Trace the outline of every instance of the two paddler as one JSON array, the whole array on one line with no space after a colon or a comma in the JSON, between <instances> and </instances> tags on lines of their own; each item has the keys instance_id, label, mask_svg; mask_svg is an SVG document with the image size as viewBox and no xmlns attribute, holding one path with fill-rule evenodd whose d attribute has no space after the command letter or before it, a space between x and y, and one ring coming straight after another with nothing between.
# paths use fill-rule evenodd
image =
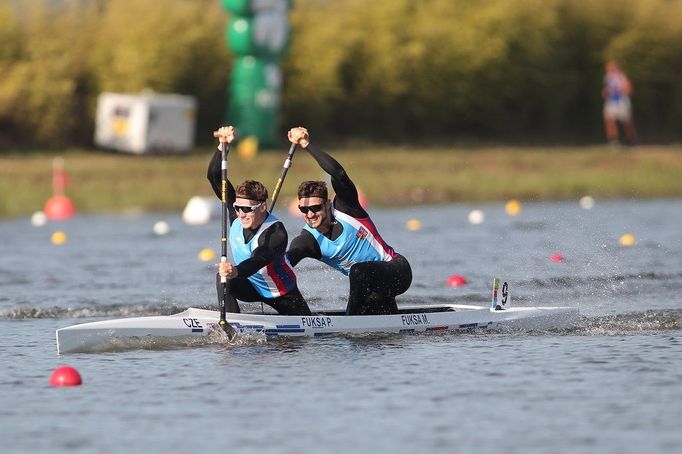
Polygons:
<instances>
[{"instance_id":1,"label":"two paddler","mask_svg":"<svg viewBox=\"0 0 682 454\"><path fill-rule=\"evenodd\" d=\"M298 188L298 208L303 213L306 224L301 232L292 242L283 260L282 243L286 248L287 232L279 220L266 211L267 191L262 184L248 180L238 186L235 195L230 183L227 198L232 201L230 215L230 244L236 265L225 263L219 264L219 276L226 277L230 283L228 289L231 296L227 308L228 312L240 312L235 298L245 301L262 301L276 309L281 314L310 314L309 309L296 285L295 276L291 268L307 257L321 261L350 277L350 287L346 315L368 315L397 313L396 296L405 292L411 284L412 274L409 262L383 240L369 215L360 203L357 188L339 163L325 152L311 144L308 132L304 127L290 129L288 136L291 143L308 151L330 178L335 194L334 200L330 202L326 183L322 181L303 181ZM294 284L279 297L267 290L273 288L265 284L270 270L281 269L285 274L273 276L290 276ZM209 164L208 179L220 199L220 159L217 153ZM234 140L234 127L221 127L217 135L221 141L230 142ZM261 237L268 229L267 241ZM234 223L238 213L240 223Z\"/></svg>"}]
</instances>

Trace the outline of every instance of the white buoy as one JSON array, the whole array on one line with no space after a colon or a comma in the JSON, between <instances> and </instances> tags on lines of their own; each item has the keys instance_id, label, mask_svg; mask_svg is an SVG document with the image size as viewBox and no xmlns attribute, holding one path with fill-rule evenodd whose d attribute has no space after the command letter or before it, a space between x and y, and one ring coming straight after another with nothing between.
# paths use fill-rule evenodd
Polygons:
<instances>
[{"instance_id":1,"label":"white buoy","mask_svg":"<svg viewBox=\"0 0 682 454\"><path fill-rule=\"evenodd\" d=\"M589 210L593 208L595 203L594 199L590 196L583 196L579 201L580 207L584 209Z\"/></svg>"},{"instance_id":2,"label":"white buoy","mask_svg":"<svg viewBox=\"0 0 682 454\"><path fill-rule=\"evenodd\" d=\"M164 221L159 221L153 225L153 232L157 235L164 235L170 232L170 227L168 223Z\"/></svg>"},{"instance_id":3,"label":"white buoy","mask_svg":"<svg viewBox=\"0 0 682 454\"><path fill-rule=\"evenodd\" d=\"M31 217L31 224L36 227L44 226L45 225L47 221L47 217L43 211L36 211Z\"/></svg>"},{"instance_id":4,"label":"white buoy","mask_svg":"<svg viewBox=\"0 0 682 454\"><path fill-rule=\"evenodd\" d=\"M212 215L215 215L220 212L220 202L215 198L209 197L193 196L188 202L183 212L183 220L186 224L193 225L202 225L208 223Z\"/></svg>"},{"instance_id":5,"label":"white buoy","mask_svg":"<svg viewBox=\"0 0 682 454\"><path fill-rule=\"evenodd\" d=\"M485 216L483 212L480 210L476 209L471 211L468 216L468 221L472 224L476 225L477 224L481 224L484 220Z\"/></svg>"}]
</instances>

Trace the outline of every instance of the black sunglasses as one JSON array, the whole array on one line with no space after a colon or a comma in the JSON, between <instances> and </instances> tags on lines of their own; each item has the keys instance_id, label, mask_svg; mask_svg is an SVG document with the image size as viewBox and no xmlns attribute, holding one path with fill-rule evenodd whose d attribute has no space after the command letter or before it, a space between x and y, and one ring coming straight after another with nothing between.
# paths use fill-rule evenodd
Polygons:
<instances>
[{"instance_id":1,"label":"black sunglasses","mask_svg":"<svg viewBox=\"0 0 682 454\"><path fill-rule=\"evenodd\" d=\"M244 213L249 213L253 211L257 208L261 206L264 202L261 202L257 204L252 206L244 206L233 204L233 208L237 211L241 211Z\"/></svg>"},{"instance_id":2,"label":"black sunglasses","mask_svg":"<svg viewBox=\"0 0 682 454\"><path fill-rule=\"evenodd\" d=\"M299 210L304 214L306 214L310 211L314 213L316 213L322 210L324 205L322 204L316 204L318 205L302 206L298 206Z\"/></svg>"}]
</instances>

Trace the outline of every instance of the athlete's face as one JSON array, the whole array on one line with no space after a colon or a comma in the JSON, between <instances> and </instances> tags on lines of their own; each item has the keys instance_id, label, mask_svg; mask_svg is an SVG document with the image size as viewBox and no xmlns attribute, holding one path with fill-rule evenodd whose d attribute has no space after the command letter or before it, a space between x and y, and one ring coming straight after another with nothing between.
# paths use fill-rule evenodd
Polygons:
<instances>
[{"instance_id":1,"label":"athlete's face","mask_svg":"<svg viewBox=\"0 0 682 454\"><path fill-rule=\"evenodd\" d=\"M254 229L260 226L267 216L267 208L265 202L261 202L249 199L241 198L237 197L233 205L235 209L238 218L241 224L244 229Z\"/></svg>"},{"instance_id":2,"label":"athlete's face","mask_svg":"<svg viewBox=\"0 0 682 454\"><path fill-rule=\"evenodd\" d=\"M318 197L307 197L305 198L300 198L298 203L299 209L303 214L306 224L312 228L316 229L325 234L329 229L331 225L332 216L331 215L331 203L326 199Z\"/></svg>"}]
</instances>

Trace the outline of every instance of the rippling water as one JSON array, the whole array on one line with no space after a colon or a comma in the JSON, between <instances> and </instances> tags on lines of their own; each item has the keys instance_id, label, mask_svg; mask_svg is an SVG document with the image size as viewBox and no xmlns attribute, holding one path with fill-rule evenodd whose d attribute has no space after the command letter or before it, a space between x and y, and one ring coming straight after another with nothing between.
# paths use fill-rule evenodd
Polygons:
<instances>
[{"instance_id":1,"label":"rippling water","mask_svg":"<svg viewBox=\"0 0 682 454\"><path fill-rule=\"evenodd\" d=\"M121 452L127 450L157 452L193 450L251 452L415 452L431 449L466 452L674 452L682 449L678 422L682 413L682 200L599 201L593 210L581 210L576 203L528 203L518 217L507 217L502 205L418 207L396 210L373 210L373 216L386 240L412 261L415 282L401 302L454 302L487 304L492 278L497 275L510 281L513 305L577 306L582 313L580 326L564 331L418 334L275 340L255 336L231 345L217 342L188 345L156 344L147 350L131 349L94 354L57 355L53 330L76 323L127 316L169 314L191 306L212 308L215 304L213 265L196 259L202 247L218 248L219 221L198 227L184 225L177 213L133 216L83 216L37 228L24 218L0 222L0 430L4 452ZM341 275L304 260L299 271L300 288L313 307L343 307L348 283ZM83 375L83 387L51 389L47 383L52 369L65 363L75 366ZM462 274L470 283L458 290L444 286L449 275ZM466 214L475 207L484 210L486 218L482 225L469 225ZM163 237L152 234L152 225L166 219L172 231ZM51 245L50 236L56 229L66 232L69 240L62 246ZM634 247L621 247L617 239L627 232L638 238ZM412 232L404 227L412 217L421 220L422 229ZM292 236L301 221L283 216ZM566 261L557 264L548 259L553 253L561 253Z\"/></svg>"}]
</instances>

